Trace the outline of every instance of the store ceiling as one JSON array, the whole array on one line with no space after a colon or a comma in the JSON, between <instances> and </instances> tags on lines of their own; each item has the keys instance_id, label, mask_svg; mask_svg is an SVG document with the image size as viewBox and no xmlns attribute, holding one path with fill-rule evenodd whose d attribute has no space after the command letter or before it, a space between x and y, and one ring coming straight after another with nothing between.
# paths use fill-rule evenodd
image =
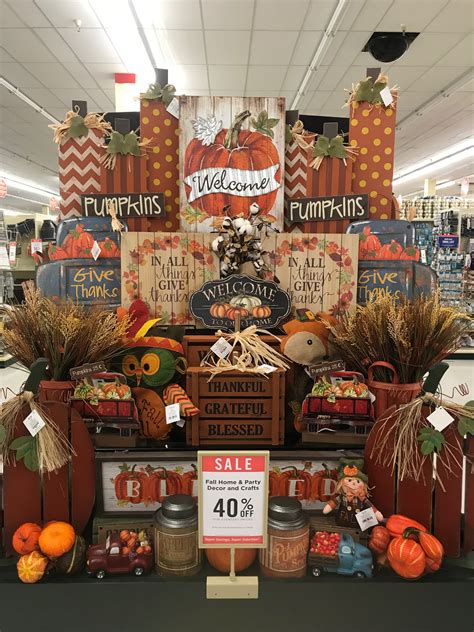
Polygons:
<instances>
[{"instance_id":1,"label":"store ceiling","mask_svg":"<svg viewBox=\"0 0 474 632\"><path fill-rule=\"evenodd\" d=\"M0 74L60 120L74 99L87 99L90 111L114 110L114 72L138 72L142 88L154 79L152 65L170 68L170 79L182 94L285 96L289 108L339 1L335 0L0 0ZM474 82L470 73L474 62L473 3L469 0L348 0L346 11L319 69L315 71L298 106L302 113L344 117L345 90L364 75L366 68L378 65L368 53L360 52L373 31L399 30L402 23L407 30L421 33L400 61L381 67L400 88L396 160L396 173L474 135ZM0 169L57 191L56 152L47 120L5 89L0 86ZM472 157L431 175L447 181L474 173ZM398 194L422 189L422 176L396 188ZM8 197L0 206L40 209L25 200ZM134 19L141 23L150 55L146 52ZM404 121L425 104L430 104L425 114ZM443 99L439 94L454 83L456 87ZM34 194L15 192L19 197L36 198ZM79 33L74 22L77 18L83 21ZM452 191L445 188L444 193L459 192L457 184Z\"/></svg>"}]
</instances>

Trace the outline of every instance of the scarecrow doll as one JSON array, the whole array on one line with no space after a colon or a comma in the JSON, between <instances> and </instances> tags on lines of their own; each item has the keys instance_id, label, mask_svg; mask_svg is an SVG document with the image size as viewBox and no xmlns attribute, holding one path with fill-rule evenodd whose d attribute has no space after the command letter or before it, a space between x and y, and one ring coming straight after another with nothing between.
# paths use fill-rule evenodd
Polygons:
<instances>
[{"instance_id":1,"label":"scarecrow doll","mask_svg":"<svg viewBox=\"0 0 474 632\"><path fill-rule=\"evenodd\" d=\"M383 520L383 516L373 505L368 498L368 477L363 471L364 462L363 459L355 459L341 458L338 474L338 482L336 488L337 497L329 501L325 506L323 510L323 514L327 514L336 509L336 525L360 529L356 516L360 512L369 508L373 509L376 517L379 522Z\"/></svg>"}]
</instances>

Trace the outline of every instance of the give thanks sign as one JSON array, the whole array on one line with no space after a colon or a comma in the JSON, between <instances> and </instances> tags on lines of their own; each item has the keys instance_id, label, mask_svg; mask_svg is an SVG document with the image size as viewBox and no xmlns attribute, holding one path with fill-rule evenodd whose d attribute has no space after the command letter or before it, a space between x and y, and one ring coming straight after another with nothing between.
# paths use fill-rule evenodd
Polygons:
<instances>
[{"instance_id":1,"label":"give thanks sign","mask_svg":"<svg viewBox=\"0 0 474 632\"><path fill-rule=\"evenodd\" d=\"M163 233L122 233L121 252L122 290L122 303L124 307L129 307L134 298L139 297L148 303L153 316L162 318L160 324L195 324L188 307L189 296L207 281L219 278L219 268L217 255L211 251L211 243L215 235L205 234Z\"/></svg>"},{"instance_id":2,"label":"give thanks sign","mask_svg":"<svg viewBox=\"0 0 474 632\"><path fill-rule=\"evenodd\" d=\"M270 235L262 241L262 249L269 252L268 258L272 275L279 279L281 289L289 293L293 308L307 308L314 312L324 311L336 314L342 313L356 304L358 258L358 240L354 239L355 235L341 234L309 234L284 233Z\"/></svg>"}]
</instances>

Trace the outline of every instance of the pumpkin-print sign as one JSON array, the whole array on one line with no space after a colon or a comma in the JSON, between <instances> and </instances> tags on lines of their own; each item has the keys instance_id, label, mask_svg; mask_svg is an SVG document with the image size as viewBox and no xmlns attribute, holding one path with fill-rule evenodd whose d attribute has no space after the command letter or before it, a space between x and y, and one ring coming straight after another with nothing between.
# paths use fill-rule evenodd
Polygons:
<instances>
[{"instance_id":1,"label":"pumpkin-print sign","mask_svg":"<svg viewBox=\"0 0 474 632\"><path fill-rule=\"evenodd\" d=\"M183 127L181 138L181 226L183 230L202 232L212 230L223 216L225 206L230 216L240 215L248 217L252 204L257 204L262 216L273 222L281 230L283 226L282 209L283 186L284 99L181 97L181 120Z\"/></svg>"}]
</instances>

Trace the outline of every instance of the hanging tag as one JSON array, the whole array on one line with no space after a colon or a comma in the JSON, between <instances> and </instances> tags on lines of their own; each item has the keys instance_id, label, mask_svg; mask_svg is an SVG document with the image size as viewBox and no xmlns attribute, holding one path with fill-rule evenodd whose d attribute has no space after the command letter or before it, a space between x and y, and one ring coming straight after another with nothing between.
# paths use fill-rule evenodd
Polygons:
<instances>
[{"instance_id":1,"label":"hanging tag","mask_svg":"<svg viewBox=\"0 0 474 632\"><path fill-rule=\"evenodd\" d=\"M421 249L420 252L420 257L421 263L426 264L427 264L427 258L426 249Z\"/></svg>"},{"instance_id":2,"label":"hanging tag","mask_svg":"<svg viewBox=\"0 0 474 632\"><path fill-rule=\"evenodd\" d=\"M441 432L443 430L451 423L455 420L443 407L438 407L435 411L428 416L427 419L433 426L437 430Z\"/></svg>"},{"instance_id":3,"label":"hanging tag","mask_svg":"<svg viewBox=\"0 0 474 632\"><path fill-rule=\"evenodd\" d=\"M177 97L176 98L175 96L166 109L171 115L178 119L179 119L179 101Z\"/></svg>"},{"instance_id":4,"label":"hanging tag","mask_svg":"<svg viewBox=\"0 0 474 632\"><path fill-rule=\"evenodd\" d=\"M94 243L91 249L91 253L95 261L98 258L101 252L101 250L99 245L96 240Z\"/></svg>"},{"instance_id":5,"label":"hanging tag","mask_svg":"<svg viewBox=\"0 0 474 632\"><path fill-rule=\"evenodd\" d=\"M359 512L355 514L356 518L361 530L364 531L371 527L375 526L379 523L375 515L374 509L370 507L366 509Z\"/></svg>"},{"instance_id":6,"label":"hanging tag","mask_svg":"<svg viewBox=\"0 0 474 632\"><path fill-rule=\"evenodd\" d=\"M33 437L46 425L42 418L36 410L32 410L32 412L25 418L23 422L25 426Z\"/></svg>"},{"instance_id":7,"label":"hanging tag","mask_svg":"<svg viewBox=\"0 0 474 632\"><path fill-rule=\"evenodd\" d=\"M227 357L232 350L232 345L228 341L221 337L210 347L211 351L216 354L219 358L223 359Z\"/></svg>"},{"instance_id":8,"label":"hanging tag","mask_svg":"<svg viewBox=\"0 0 474 632\"><path fill-rule=\"evenodd\" d=\"M180 421L180 406L179 402L174 404L170 404L165 407L166 423L169 424L175 423Z\"/></svg>"},{"instance_id":9,"label":"hanging tag","mask_svg":"<svg viewBox=\"0 0 474 632\"><path fill-rule=\"evenodd\" d=\"M265 374L268 374L273 372L278 368L267 364L263 364L258 368L262 369Z\"/></svg>"},{"instance_id":10,"label":"hanging tag","mask_svg":"<svg viewBox=\"0 0 474 632\"><path fill-rule=\"evenodd\" d=\"M9 260L10 264L15 264L16 262L16 249L17 245L16 242L10 242L9 245Z\"/></svg>"},{"instance_id":11,"label":"hanging tag","mask_svg":"<svg viewBox=\"0 0 474 632\"><path fill-rule=\"evenodd\" d=\"M376 396L371 392L369 391L368 393L371 404L372 403L376 400Z\"/></svg>"},{"instance_id":12,"label":"hanging tag","mask_svg":"<svg viewBox=\"0 0 474 632\"><path fill-rule=\"evenodd\" d=\"M391 105L393 101L393 97L390 90L388 86L387 86L380 91L380 95L382 99L385 106L387 107Z\"/></svg>"},{"instance_id":13,"label":"hanging tag","mask_svg":"<svg viewBox=\"0 0 474 632\"><path fill-rule=\"evenodd\" d=\"M176 425L182 428L185 424L187 422L183 419L180 419L180 420L176 422Z\"/></svg>"},{"instance_id":14,"label":"hanging tag","mask_svg":"<svg viewBox=\"0 0 474 632\"><path fill-rule=\"evenodd\" d=\"M42 253L43 251L43 244L41 239L32 239L31 242L31 253Z\"/></svg>"}]
</instances>

